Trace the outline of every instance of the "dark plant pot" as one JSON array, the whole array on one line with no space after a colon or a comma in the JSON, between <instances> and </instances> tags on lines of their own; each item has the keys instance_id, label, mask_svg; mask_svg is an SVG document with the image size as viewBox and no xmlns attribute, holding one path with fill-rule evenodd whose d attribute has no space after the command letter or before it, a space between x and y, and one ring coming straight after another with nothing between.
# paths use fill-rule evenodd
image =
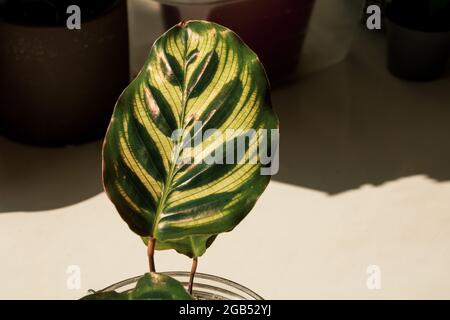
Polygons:
<instances>
[{"instance_id":1,"label":"dark plant pot","mask_svg":"<svg viewBox=\"0 0 450 320\"><path fill-rule=\"evenodd\" d=\"M389 71L395 76L406 80L417 81L427 81L436 79L440 77L444 74L449 57L450 51L450 31L437 32L429 31L422 31L408 28L394 22L390 19L387 19L388 42L387 49L387 63Z\"/></svg>"},{"instance_id":2,"label":"dark plant pot","mask_svg":"<svg viewBox=\"0 0 450 320\"><path fill-rule=\"evenodd\" d=\"M101 138L105 132L117 98L129 82L129 65L127 11L126 0L118 0L110 5L106 10L86 21L82 21L81 30L69 30L63 22L47 25L28 23L6 19L0 21L0 130L4 135L24 143L47 146L57 146L82 143ZM87 12L81 6L81 18Z\"/></svg>"},{"instance_id":3,"label":"dark plant pot","mask_svg":"<svg viewBox=\"0 0 450 320\"><path fill-rule=\"evenodd\" d=\"M239 35L259 57L264 65L272 85L290 79L296 74L304 41L315 0L198 0L194 1L186 0L158 0L161 5L165 27L169 28L183 20L192 20L196 19L213 21L231 29Z\"/></svg>"}]
</instances>

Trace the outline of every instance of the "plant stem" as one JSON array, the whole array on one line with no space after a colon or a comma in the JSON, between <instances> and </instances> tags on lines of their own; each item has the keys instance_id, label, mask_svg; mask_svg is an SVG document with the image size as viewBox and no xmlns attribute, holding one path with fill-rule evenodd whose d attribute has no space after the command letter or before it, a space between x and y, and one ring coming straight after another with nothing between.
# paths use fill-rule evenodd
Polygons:
<instances>
[{"instance_id":1,"label":"plant stem","mask_svg":"<svg viewBox=\"0 0 450 320\"><path fill-rule=\"evenodd\" d=\"M156 272L154 259L154 255L156 239L152 237L149 237L148 246L148 253L147 251L149 263L149 268L151 273Z\"/></svg>"},{"instance_id":2,"label":"plant stem","mask_svg":"<svg viewBox=\"0 0 450 320\"><path fill-rule=\"evenodd\" d=\"M193 286L195 274L197 269L198 262L198 258L196 257L194 258L193 258L191 270L189 282L188 289L189 294L193 295L192 294L193 290Z\"/></svg>"}]
</instances>

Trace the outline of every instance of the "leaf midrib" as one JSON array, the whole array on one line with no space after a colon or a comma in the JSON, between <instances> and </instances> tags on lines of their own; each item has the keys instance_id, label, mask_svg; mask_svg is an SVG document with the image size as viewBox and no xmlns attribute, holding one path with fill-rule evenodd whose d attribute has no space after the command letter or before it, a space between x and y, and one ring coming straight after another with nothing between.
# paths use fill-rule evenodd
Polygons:
<instances>
[{"instance_id":1,"label":"leaf midrib","mask_svg":"<svg viewBox=\"0 0 450 320\"><path fill-rule=\"evenodd\" d=\"M176 172L176 164L180 154L178 149L176 155L172 162L161 193L161 197L155 214L155 222L150 236L154 237L161 218L161 214L165 206L173 181ZM182 108L180 118L180 125L184 126L185 119L186 113L188 96L187 95L187 83L186 79L187 71L187 57L188 43L186 42L184 46L183 63L182 103ZM178 140L177 138L176 146L180 145L181 140L183 135L179 135ZM185 27L181 26L185 33L186 31Z\"/></svg>"}]
</instances>

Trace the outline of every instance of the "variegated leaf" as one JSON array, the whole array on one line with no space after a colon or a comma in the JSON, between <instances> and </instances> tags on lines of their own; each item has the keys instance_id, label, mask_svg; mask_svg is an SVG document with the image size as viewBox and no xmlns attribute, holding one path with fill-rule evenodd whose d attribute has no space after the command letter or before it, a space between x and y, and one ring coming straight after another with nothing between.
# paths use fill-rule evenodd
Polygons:
<instances>
[{"instance_id":1,"label":"variegated leaf","mask_svg":"<svg viewBox=\"0 0 450 320\"><path fill-rule=\"evenodd\" d=\"M231 31L219 25L203 21L188 21L175 26L156 41L144 66L140 73L119 98L105 139L103 154L104 166L103 178L105 189L122 217L133 231L141 236L155 237L157 249L174 249L191 257L201 256L218 234L232 230L250 211L270 180L270 176L260 174L263 166L259 161L241 161L252 156L260 146L261 137L253 136L243 143L247 129L278 129L278 121L271 107L268 81L262 65L255 54ZM217 129L222 136L214 135L195 144L208 129ZM274 153L269 143L265 150L258 150L268 155ZM234 165L226 158L233 151ZM235 152L240 140L243 153ZM218 159L222 157L222 161L211 162L211 158ZM181 135L172 136L177 130L181 130ZM234 134L225 135L226 131Z\"/></svg>"}]
</instances>

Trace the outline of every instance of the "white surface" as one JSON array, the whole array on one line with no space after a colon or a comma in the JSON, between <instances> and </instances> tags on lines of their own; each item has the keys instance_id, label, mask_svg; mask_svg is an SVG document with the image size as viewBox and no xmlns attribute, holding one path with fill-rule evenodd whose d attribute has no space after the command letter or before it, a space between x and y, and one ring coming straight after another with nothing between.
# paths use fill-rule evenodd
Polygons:
<instances>
[{"instance_id":1,"label":"white surface","mask_svg":"<svg viewBox=\"0 0 450 320\"><path fill-rule=\"evenodd\" d=\"M330 197L323 193L274 182L270 186L250 216L232 233L221 236L200 261L199 271L223 276L248 286L266 298L282 299L327 298L448 298L450 285L448 274L449 261L450 183L438 184L424 177L418 176L399 180L377 188L367 187ZM58 299L79 298L90 288L98 289L123 279L147 272L146 247L129 231L105 196L101 194L85 202L62 209L44 212L1 214L0 219L1 298ZM157 253L157 269L162 270L189 270L189 261L172 252ZM382 290L369 291L366 286L366 267L373 264L380 265L382 272ZM69 290L66 285L67 277L66 270L69 265L81 266L81 290Z\"/></svg>"},{"instance_id":2,"label":"white surface","mask_svg":"<svg viewBox=\"0 0 450 320\"><path fill-rule=\"evenodd\" d=\"M450 174L449 77L433 83L417 84L402 82L389 76L384 68L382 35L361 33L347 61L304 79L288 87L275 90L273 98L281 123L281 172L270 185L253 211L234 232L220 236L199 263L199 271L223 276L247 286L266 298L280 299L331 298L450 298ZM147 269L146 248L128 229L104 194L99 192L99 144L94 144L53 151L20 146L0 138L0 298L44 298L69 299L82 297L89 288L98 289L129 277L144 273ZM173 252L157 252L157 270L188 270L191 262ZM382 290L368 291L366 267L377 264L382 270ZM66 270L71 264L81 267L81 289L68 290Z\"/></svg>"}]
</instances>

